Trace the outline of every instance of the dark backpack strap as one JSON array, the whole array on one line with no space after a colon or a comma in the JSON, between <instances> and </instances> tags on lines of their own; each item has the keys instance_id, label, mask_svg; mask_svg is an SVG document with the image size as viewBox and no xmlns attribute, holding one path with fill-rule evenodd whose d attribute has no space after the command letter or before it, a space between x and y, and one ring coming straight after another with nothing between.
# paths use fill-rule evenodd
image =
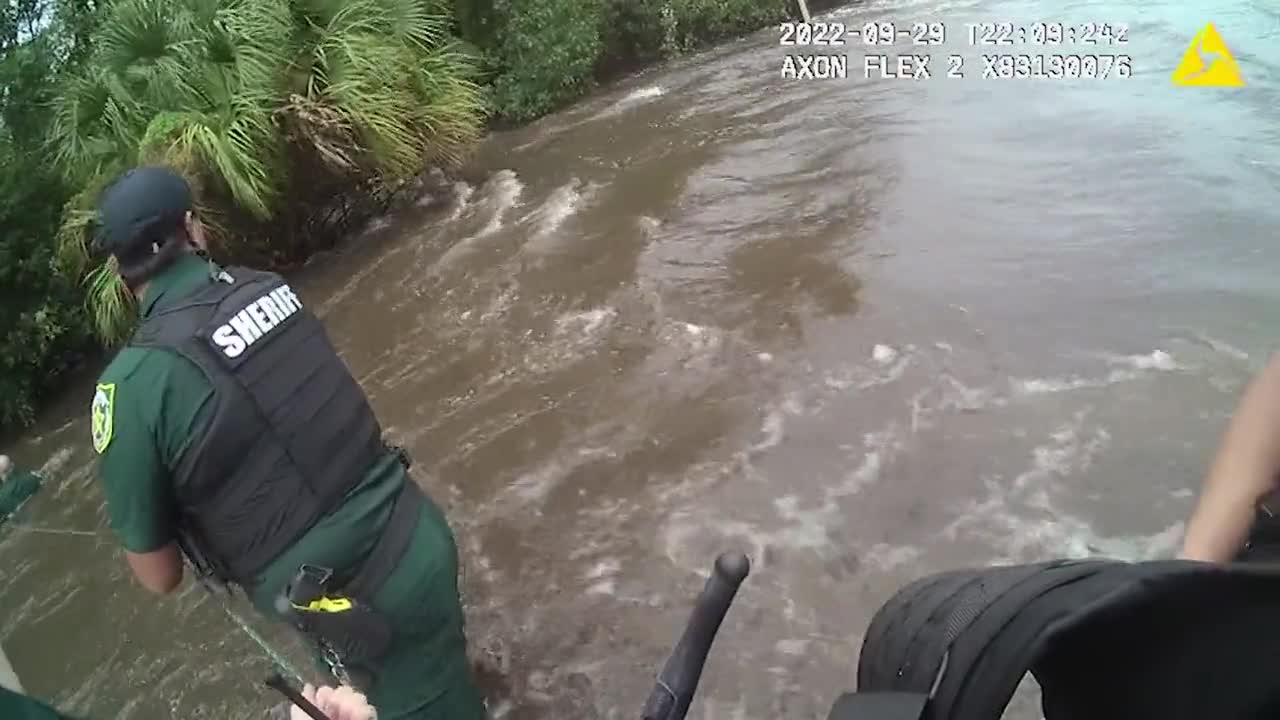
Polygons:
<instances>
[{"instance_id":1,"label":"dark backpack strap","mask_svg":"<svg viewBox=\"0 0 1280 720\"><path fill-rule=\"evenodd\" d=\"M1040 564L947 572L924 578L900 590L874 617L864 640L858 668L858 690L915 692L932 695L932 705L944 713L935 717L950 717L951 707L966 702L970 677L994 638L1001 635L1004 643L991 650L999 652L1029 644L1021 641L1011 642L1009 633L1034 636L1058 615L1054 605L1040 605L1034 618L1024 617L1020 626L1013 626L1014 620L1038 599L1095 574L1111 563L1104 561L1058 561ZM1000 710L1008 701L1025 671L1025 666L1006 679L992 678L981 690L980 704L994 703ZM998 666L996 676L1011 674ZM1071 605L1057 605L1064 610L1075 610Z\"/></svg>"},{"instance_id":2,"label":"dark backpack strap","mask_svg":"<svg viewBox=\"0 0 1280 720\"><path fill-rule=\"evenodd\" d=\"M407 477L397 498L385 528L358 572L343 585L343 594L372 603L374 596L398 564L413 537L424 501L423 492L411 478Z\"/></svg>"},{"instance_id":3,"label":"dark backpack strap","mask_svg":"<svg viewBox=\"0 0 1280 720\"><path fill-rule=\"evenodd\" d=\"M1280 624L1273 619L1280 610L1280 569L1239 565L1224 567L1177 561L1130 563L1110 561L1061 561L1052 563L941 573L903 587L875 616L865 638L858 670L858 695L904 693L927 697L921 720L998 720L1027 671L1041 683L1046 720L1101 720L1158 717L1164 720L1258 717L1280 699ZM864 711L862 720L882 720Z\"/></svg>"}]
</instances>

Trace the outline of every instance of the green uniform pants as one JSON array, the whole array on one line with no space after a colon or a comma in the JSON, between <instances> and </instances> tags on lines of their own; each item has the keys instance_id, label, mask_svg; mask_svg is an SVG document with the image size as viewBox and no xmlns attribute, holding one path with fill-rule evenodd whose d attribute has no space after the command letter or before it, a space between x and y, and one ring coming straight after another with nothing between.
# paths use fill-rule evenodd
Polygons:
<instances>
[{"instance_id":1,"label":"green uniform pants","mask_svg":"<svg viewBox=\"0 0 1280 720\"><path fill-rule=\"evenodd\" d=\"M7 720L72 720L68 716L64 716L45 704L4 687L0 687L0 718Z\"/></svg>"},{"instance_id":2,"label":"green uniform pants","mask_svg":"<svg viewBox=\"0 0 1280 720\"><path fill-rule=\"evenodd\" d=\"M425 501L415 533L402 559L372 600L373 607L386 617L393 630L392 645L385 655L360 669L373 676L366 693L380 720L482 720L487 716L482 695L472 679L467 658L464 618L458 590L458 554L454 538L441 509L428 497Z\"/></svg>"}]
</instances>

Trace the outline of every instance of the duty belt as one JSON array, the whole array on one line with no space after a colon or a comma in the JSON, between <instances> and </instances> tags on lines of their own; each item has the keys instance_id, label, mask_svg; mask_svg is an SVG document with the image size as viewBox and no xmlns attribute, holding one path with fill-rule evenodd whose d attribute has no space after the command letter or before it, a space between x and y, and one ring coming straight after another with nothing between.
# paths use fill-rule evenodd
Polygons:
<instances>
[{"instance_id":1,"label":"duty belt","mask_svg":"<svg viewBox=\"0 0 1280 720\"><path fill-rule=\"evenodd\" d=\"M281 596L281 606L297 627L317 643L325 660L339 681L360 686L349 674L351 663L361 664L375 659L387 651L391 640L391 627L384 617L372 607L373 598L399 563L412 539L424 500L423 492L410 478L406 478L384 529L358 571L348 579L335 578L333 569L304 564ZM412 462L403 449L395 448L406 470Z\"/></svg>"}]
</instances>

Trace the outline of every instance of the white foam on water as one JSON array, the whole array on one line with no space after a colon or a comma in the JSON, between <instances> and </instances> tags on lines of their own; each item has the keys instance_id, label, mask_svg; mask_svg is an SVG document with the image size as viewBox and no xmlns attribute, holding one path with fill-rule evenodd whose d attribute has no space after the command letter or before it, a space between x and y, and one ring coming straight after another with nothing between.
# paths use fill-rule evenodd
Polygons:
<instances>
[{"instance_id":1,"label":"white foam on water","mask_svg":"<svg viewBox=\"0 0 1280 720\"><path fill-rule=\"evenodd\" d=\"M1029 395L1049 394L1095 387L1101 387L1107 384L1105 380L1089 380L1077 377L1066 378L1011 379L1010 383L1014 392L1018 394Z\"/></svg>"},{"instance_id":2,"label":"white foam on water","mask_svg":"<svg viewBox=\"0 0 1280 720\"><path fill-rule=\"evenodd\" d=\"M666 365L668 369L657 369L655 374L666 375L675 369L709 371L715 369L715 362L718 353L725 345L726 333L720 328L671 319L665 319L661 324L657 332L658 350L652 357L654 362Z\"/></svg>"},{"instance_id":3,"label":"white foam on water","mask_svg":"<svg viewBox=\"0 0 1280 720\"><path fill-rule=\"evenodd\" d=\"M942 373L936 376L936 384L924 387L916 392L909 401L909 434L914 435L933 426L936 418L949 412L972 413L992 408L1005 407L1009 402L990 388L969 386L948 373ZM926 402L936 396L936 400L932 403Z\"/></svg>"},{"instance_id":4,"label":"white foam on water","mask_svg":"<svg viewBox=\"0 0 1280 720\"><path fill-rule=\"evenodd\" d=\"M666 94L666 89L658 84L634 90L591 114L569 121L563 116L546 118L533 124L536 129L534 136L529 140L514 147L511 151L519 153L531 149L548 141L561 136L581 126L613 116Z\"/></svg>"},{"instance_id":5,"label":"white foam on water","mask_svg":"<svg viewBox=\"0 0 1280 720\"><path fill-rule=\"evenodd\" d=\"M775 650L780 654L796 656L804 656L806 653L811 640L798 638L789 638L780 640L775 643Z\"/></svg>"},{"instance_id":6,"label":"white foam on water","mask_svg":"<svg viewBox=\"0 0 1280 720\"><path fill-rule=\"evenodd\" d=\"M526 250L537 253L552 251L560 245L557 233L566 221L590 201L598 189L597 185L585 183L576 178L572 178L568 182L552 191L545 201L528 216L534 227L534 231L524 246Z\"/></svg>"},{"instance_id":7,"label":"white foam on water","mask_svg":"<svg viewBox=\"0 0 1280 720\"><path fill-rule=\"evenodd\" d=\"M475 251L477 242L493 235L503 229L508 212L518 205L525 186L513 170L503 169L493 174L482 187L482 198L476 205L468 206L468 199L472 194L471 186L458 184L455 189L459 194L459 200L447 222L458 221L465 207L474 207L476 213L487 213L487 222L476 232L457 240L433 262L426 275L435 277L459 260Z\"/></svg>"},{"instance_id":8,"label":"white foam on water","mask_svg":"<svg viewBox=\"0 0 1280 720\"><path fill-rule=\"evenodd\" d=\"M586 120L575 123L570 127L575 127L586 122L591 122L610 117L663 96L666 94L666 89L659 85L652 85L633 90L598 112L593 116Z\"/></svg>"},{"instance_id":9,"label":"white foam on water","mask_svg":"<svg viewBox=\"0 0 1280 720\"><path fill-rule=\"evenodd\" d=\"M464 311L465 319L460 314L459 318L464 320L464 329L473 330L478 326L484 326L494 322L498 319L507 316L519 298L519 289L514 285L505 286L502 291L492 298L478 316L471 315L468 311Z\"/></svg>"},{"instance_id":10,"label":"white foam on water","mask_svg":"<svg viewBox=\"0 0 1280 720\"><path fill-rule=\"evenodd\" d=\"M861 554L863 561L881 571L891 571L901 566L916 562L923 554L923 550L918 547L906 545L895 546L884 543L877 543Z\"/></svg>"},{"instance_id":11,"label":"white foam on water","mask_svg":"<svg viewBox=\"0 0 1280 720\"><path fill-rule=\"evenodd\" d=\"M883 467L892 456L903 447L896 423L881 431L865 434L863 445L863 455L860 463L844 477L841 482L824 490L829 501L850 496L858 493L878 480Z\"/></svg>"},{"instance_id":12,"label":"white foam on water","mask_svg":"<svg viewBox=\"0 0 1280 720\"><path fill-rule=\"evenodd\" d=\"M41 466L38 471L43 477L48 478L61 471L71 459L74 453L73 448L68 446L60 448L53 452L50 456Z\"/></svg>"},{"instance_id":13,"label":"white foam on water","mask_svg":"<svg viewBox=\"0 0 1280 720\"><path fill-rule=\"evenodd\" d=\"M1188 488L1180 488L1182 489L1177 489L1170 492L1170 496L1175 499L1182 500L1193 498L1196 494L1195 490Z\"/></svg>"},{"instance_id":14,"label":"white foam on water","mask_svg":"<svg viewBox=\"0 0 1280 720\"><path fill-rule=\"evenodd\" d=\"M1180 369L1179 365L1169 353L1162 350L1157 349L1145 355L1107 356L1112 363L1126 365L1139 370L1152 370L1171 371Z\"/></svg>"},{"instance_id":15,"label":"white foam on water","mask_svg":"<svg viewBox=\"0 0 1280 720\"><path fill-rule=\"evenodd\" d=\"M450 214L445 222L452 222L457 221L468 206L469 201L474 192L475 188L467 183L459 181L453 184L454 202Z\"/></svg>"},{"instance_id":16,"label":"white foam on water","mask_svg":"<svg viewBox=\"0 0 1280 720\"><path fill-rule=\"evenodd\" d=\"M1138 379L1150 371L1169 372L1185 369L1167 352L1158 349L1148 354L1138 355L1104 355L1110 364L1123 366L1112 370L1100 377L1086 377L1076 376L1053 378L1010 379L1010 385L1013 392L1019 395L1035 395L1059 393L1085 389L1095 389Z\"/></svg>"},{"instance_id":17,"label":"white foam on water","mask_svg":"<svg viewBox=\"0 0 1280 720\"><path fill-rule=\"evenodd\" d=\"M893 348L887 345L882 344L878 344L874 347L872 357L875 362L882 365L886 365L893 362L898 356L898 352Z\"/></svg>"},{"instance_id":18,"label":"white foam on water","mask_svg":"<svg viewBox=\"0 0 1280 720\"><path fill-rule=\"evenodd\" d=\"M483 552L479 534L471 534L468 543L468 553L462 571L464 575L478 574L489 587L497 587L502 578L502 573L494 567L492 559Z\"/></svg>"},{"instance_id":19,"label":"white foam on water","mask_svg":"<svg viewBox=\"0 0 1280 720\"><path fill-rule=\"evenodd\" d=\"M613 451L608 448L580 448L573 451L561 453L531 472L522 474L503 491L502 495L514 497L527 505L539 505L545 502L551 492L563 482L574 470L595 460L612 455Z\"/></svg>"},{"instance_id":20,"label":"white foam on water","mask_svg":"<svg viewBox=\"0 0 1280 720\"><path fill-rule=\"evenodd\" d=\"M913 395L910 404L911 408L910 423L910 431L913 436L925 426L925 419L930 411L924 404L924 400L935 391L931 388L926 387Z\"/></svg>"},{"instance_id":21,"label":"white foam on water","mask_svg":"<svg viewBox=\"0 0 1280 720\"><path fill-rule=\"evenodd\" d=\"M366 237L388 227L391 223L391 218L384 214L375 217L369 220L361 231L359 235Z\"/></svg>"},{"instance_id":22,"label":"white foam on water","mask_svg":"<svg viewBox=\"0 0 1280 720\"><path fill-rule=\"evenodd\" d=\"M513 170L503 169L494 174L488 184L491 185L490 204L492 210L489 220L478 234L478 238L494 234L503 227L505 215L511 209L516 206L524 190L524 185Z\"/></svg>"},{"instance_id":23,"label":"white foam on water","mask_svg":"<svg viewBox=\"0 0 1280 720\"><path fill-rule=\"evenodd\" d=\"M770 409L766 414L761 426L760 432L762 436L760 440L750 445L747 450L748 454L763 452L779 445L785 435L786 417L799 415L803 413L803 406L798 392L791 392L777 406Z\"/></svg>"},{"instance_id":24,"label":"white foam on water","mask_svg":"<svg viewBox=\"0 0 1280 720\"><path fill-rule=\"evenodd\" d=\"M662 222L656 218L646 215L642 215L637 217L636 221L642 232L648 235L653 235L661 228Z\"/></svg>"},{"instance_id":25,"label":"white foam on water","mask_svg":"<svg viewBox=\"0 0 1280 720\"><path fill-rule=\"evenodd\" d=\"M762 539L768 539L766 546L796 549L816 549L828 547L832 542L826 530L839 512L838 506L830 499L826 499L816 507L801 507L798 496L788 495L774 499L775 511L783 523L781 527L772 531L760 533Z\"/></svg>"},{"instance_id":26,"label":"white foam on water","mask_svg":"<svg viewBox=\"0 0 1280 720\"><path fill-rule=\"evenodd\" d=\"M654 85L634 90L619 101L619 104L628 104L660 97L666 94L666 89L659 85Z\"/></svg>"},{"instance_id":27,"label":"white foam on water","mask_svg":"<svg viewBox=\"0 0 1280 720\"><path fill-rule=\"evenodd\" d=\"M775 447L780 443L784 435L784 428L785 420L781 411L776 409L770 411L766 416L761 426L762 439L750 446L750 452L760 452Z\"/></svg>"},{"instance_id":28,"label":"white foam on water","mask_svg":"<svg viewBox=\"0 0 1280 720\"><path fill-rule=\"evenodd\" d=\"M1049 443L1035 447L1032 452L1033 458L1032 467L1015 477L1013 483L1015 488L1024 489L1033 483L1046 483L1057 477L1064 477L1087 470L1094 457L1104 451L1110 442L1110 433L1104 428L1096 428L1087 439L1080 436L1080 418L1075 423L1062 426L1051 434Z\"/></svg>"},{"instance_id":29,"label":"white foam on water","mask_svg":"<svg viewBox=\"0 0 1280 720\"><path fill-rule=\"evenodd\" d=\"M798 494L786 494L773 498L772 505L778 522L766 524L721 516L701 506L693 510L677 510L670 513L660 534L666 556L676 565L694 572L704 560L687 556L695 551L694 539L710 533L717 542L731 538L752 548L751 557L762 565L769 551L779 549L820 551L830 548L834 543L830 529L844 524L841 501L859 493L879 479L883 468L895 453L902 449L901 434L896 424L891 424L884 429L864 435L860 462L836 482L825 486L817 503L805 503ZM886 562L892 560L887 551L882 551Z\"/></svg>"},{"instance_id":30,"label":"white foam on water","mask_svg":"<svg viewBox=\"0 0 1280 720\"><path fill-rule=\"evenodd\" d=\"M609 579L596 582L588 587L585 592L589 595L598 595L613 596L617 594L616 584L614 580Z\"/></svg>"},{"instance_id":31,"label":"white foam on water","mask_svg":"<svg viewBox=\"0 0 1280 720\"><path fill-rule=\"evenodd\" d=\"M60 614L63 610L79 600L80 595L90 593L82 582L75 582L73 576L68 576L58 581L58 587L48 587L50 594L45 600L37 604L24 619L24 623L30 626L37 625Z\"/></svg>"},{"instance_id":32,"label":"white foam on water","mask_svg":"<svg viewBox=\"0 0 1280 720\"><path fill-rule=\"evenodd\" d=\"M615 557L606 557L598 561L583 573L584 580L596 580L615 575L621 571L621 562Z\"/></svg>"},{"instance_id":33,"label":"white foam on water","mask_svg":"<svg viewBox=\"0 0 1280 720\"><path fill-rule=\"evenodd\" d=\"M513 494L523 501L528 503L543 502L552 490L568 472L559 461L552 461L531 472L522 474L506 488L503 494Z\"/></svg>"},{"instance_id":34,"label":"white foam on water","mask_svg":"<svg viewBox=\"0 0 1280 720\"><path fill-rule=\"evenodd\" d=\"M617 310L612 307L603 307L590 310L563 315L555 320L556 335L575 334L592 335L604 328L617 317Z\"/></svg>"},{"instance_id":35,"label":"white foam on water","mask_svg":"<svg viewBox=\"0 0 1280 720\"><path fill-rule=\"evenodd\" d=\"M986 498L969 502L962 513L943 531L943 536L953 541L962 537L976 538L990 545L995 553L994 562L1003 563L1031 562L1051 558L1083 558L1100 556L1126 560L1140 560L1166 556L1176 549L1183 523L1178 522L1150 535L1100 536L1089 522L1057 508L1053 501L1055 494L1071 491L1064 484L1074 475L1085 470L1108 445L1110 436L1103 427L1085 433L1083 412L1071 422L1055 430L1045 442L1032 450L1031 465L1010 483L992 477L985 480Z\"/></svg>"},{"instance_id":36,"label":"white foam on water","mask_svg":"<svg viewBox=\"0 0 1280 720\"><path fill-rule=\"evenodd\" d=\"M617 320L618 312L615 308L609 306L562 315L554 321L553 330L545 342L534 343L523 350L523 366L529 373L544 374L560 370L581 359L604 341Z\"/></svg>"},{"instance_id":37,"label":"white foam on water","mask_svg":"<svg viewBox=\"0 0 1280 720\"><path fill-rule=\"evenodd\" d=\"M878 344L872 356L881 369L874 369L861 366L856 366L826 374L823 381L826 387L839 391L851 389L862 390L898 382L912 362L913 346L908 346L900 352Z\"/></svg>"},{"instance_id":38,"label":"white foam on water","mask_svg":"<svg viewBox=\"0 0 1280 720\"><path fill-rule=\"evenodd\" d=\"M581 181L575 178L554 190L537 213L537 227L536 232L540 235L547 235L559 229L565 220L577 210L583 199Z\"/></svg>"},{"instance_id":39,"label":"white foam on water","mask_svg":"<svg viewBox=\"0 0 1280 720\"><path fill-rule=\"evenodd\" d=\"M53 499L61 499L69 493L74 496L84 492L96 481L96 475L97 463L91 459L77 466L68 472L60 472L55 475L42 470L42 475L47 479L53 477L60 478L52 494Z\"/></svg>"},{"instance_id":40,"label":"white foam on water","mask_svg":"<svg viewBox=\"0 0 1280 720\"><path fill-rule=\"evenodd\" d=\"M942 378L946 383L947 389L943 391L943 398L937 410L952 410L962 412L971 412L991 407L1003 407L1006 403L1006 399L999 396L990 388L969 386L950 374L944 374Z\"/></svg>"}]
</instances>

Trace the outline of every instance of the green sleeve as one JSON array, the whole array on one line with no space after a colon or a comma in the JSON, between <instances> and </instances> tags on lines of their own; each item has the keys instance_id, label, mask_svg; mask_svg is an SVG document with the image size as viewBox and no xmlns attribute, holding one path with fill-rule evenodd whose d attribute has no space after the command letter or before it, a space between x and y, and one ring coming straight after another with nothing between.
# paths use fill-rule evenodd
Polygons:
<instances>
[{"instance_id":1,"label":"green sleeve","mask_svg":"<svg viewBox=\"0 0 1280 720\"><path fill-rule=\"evenodd\" d=\"M147 385L146 362L138 350L125 349L105 371L96 388L91 421L95 449L99 454L99 474L103 487L109 524L126 550L136 553L150 552L159 549L174 539L172 524L173 504L169 474L159 454L157 443L157 416L153 409L155 396L164 394L159 386Z\"/></svg>"},{"instance_id":2,"label":"green sleeve","mask_svg":"<svg viewBox=\"0 0 1280 720\"><path fill-rule=\"evenodd\" d=\"M36 700L0 686L0 718L7 720L73 720L67 716L61 714L50 707Z\"/></svg>"}]
</instances>

